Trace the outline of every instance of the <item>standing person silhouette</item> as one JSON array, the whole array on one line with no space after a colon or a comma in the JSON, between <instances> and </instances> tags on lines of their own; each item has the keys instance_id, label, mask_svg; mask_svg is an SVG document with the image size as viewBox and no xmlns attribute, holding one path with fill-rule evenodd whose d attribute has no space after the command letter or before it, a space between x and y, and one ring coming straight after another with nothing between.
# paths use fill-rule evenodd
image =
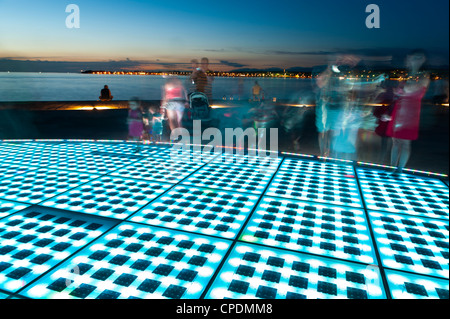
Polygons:
<instances>
[{"instance_id":1,"label":"standing person silhouette","mask_svg":"<svg viewBox=\"0 0 450 319\"><path fill-rule=\"evenodd\" d=\"M394 91L395 95L394 107L391 116L385 119L389 121L386 131L386 135L392 138L391 162L391 166L396 167L395 173L401 174L407 163L410 157L412 141L417 140L419 135L420 117L422 100L425 95L430 83L430 74L422 69L426 61L426 53L422 50L415 50L406 56L406 66L408 70L408 76L406 81L400 84L398 88Z\"/></svg>"},{"instance_id":2,"label":"standing person silhouette","mask_svg":"<svg viewBox=\"0 0 450 319\"><path fill-rule=\"evenodd\" d=\"M253 101L261 101L261 97L262 89L260 85L259 85L257 81L255 81L255 83L253 87L252 88Z\"/></svg>"},{"instance_id":3,"label":"standing person silhouette","mask_svg":"<svg viewBox=\"0 0 450 319\"><path fill-rule=\"evenodd\" d=\"M212 73L210 69L209 68L209 60L206 56L201 59L201 71L205 74L206 78L206 84L204 88L204 92L207 96L210 104L213 98L212 93L212 86L214 79L212 75L210 74Z\"/></svg>"}]
</instances>

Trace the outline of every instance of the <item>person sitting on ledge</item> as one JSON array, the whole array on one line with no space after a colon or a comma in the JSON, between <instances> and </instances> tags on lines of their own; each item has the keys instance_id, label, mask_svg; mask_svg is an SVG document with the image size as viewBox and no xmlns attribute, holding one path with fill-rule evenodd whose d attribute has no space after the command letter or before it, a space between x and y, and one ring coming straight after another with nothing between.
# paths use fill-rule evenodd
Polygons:
<instances>
[{"instance_id":1,"label":"person sitting on ledge","mask_svg":"<svg viewBox=\"0 0 450 319\"><path fill-rule=\"evenodd\" d=\"M101 91L101 96L98 98L102 101L111 101L113 98L109 89L107 85L105 85L103 89Z\"/></svg>"}]
</instances>

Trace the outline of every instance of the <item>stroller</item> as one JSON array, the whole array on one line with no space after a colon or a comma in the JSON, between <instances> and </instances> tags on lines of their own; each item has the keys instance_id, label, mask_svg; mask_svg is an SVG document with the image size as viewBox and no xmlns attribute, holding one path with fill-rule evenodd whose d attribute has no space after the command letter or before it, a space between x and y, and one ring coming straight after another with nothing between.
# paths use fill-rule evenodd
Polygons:
<instances>
[{"instance_id":1,"label":"stroller","mask_svg":"<svg viewBox=\"0 0 450 319\"><path fill-rule=\"evenodd\" d=\"M190 111L191 115L190 116L191 120L199 120L207 122L211 120L211 108L209 104L208 98L205 93L197 92L193 92L189 97Z\"/></svg>"}]
</instances>

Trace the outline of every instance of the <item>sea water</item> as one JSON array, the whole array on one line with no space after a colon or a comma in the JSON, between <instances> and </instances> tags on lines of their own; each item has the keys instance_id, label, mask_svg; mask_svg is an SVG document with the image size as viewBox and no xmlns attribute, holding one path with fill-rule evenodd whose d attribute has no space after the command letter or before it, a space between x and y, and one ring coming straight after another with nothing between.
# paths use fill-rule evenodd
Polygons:
<instances>
[{"instance_id":1,"label":"sea water","mask_svg":"<svg viewBox=\"0 0 450 319\"><path fill-rule=\"evenodd\" d=\"M0 102L19 101L88 101L97 100L104 85L108 85L115 100L128 100L135 97L145 100L160 100L162 87L167 79L159 75L107 75L64 73L14 73L0 72ZM282 78L214 77L213 86L213 100L240 99L247 100L252 98L252 88L257 80L263 90L266 99L296 99L300 94L312 94L312 79ZM188 77L180 76L181 80L188 86Z\"/></svg>"}]
</instances>

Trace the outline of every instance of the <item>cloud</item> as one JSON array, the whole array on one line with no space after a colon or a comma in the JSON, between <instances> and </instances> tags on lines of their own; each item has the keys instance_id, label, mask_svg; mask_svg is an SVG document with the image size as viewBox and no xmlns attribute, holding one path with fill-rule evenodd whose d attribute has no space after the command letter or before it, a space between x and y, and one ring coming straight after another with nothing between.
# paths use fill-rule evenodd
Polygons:
<instances>
[{"instance_id":1,"label":"cloud","mask_svg":"<svg viewBox=\"0 0 450 319\"><path fill-rule=\"evenodd\" d=\"M228 61L224 60L220 60L220 64L221 64L232 67L239 68L246 66L245 64L244 64L233 62Z\"/></svg>"}]
</instances>

